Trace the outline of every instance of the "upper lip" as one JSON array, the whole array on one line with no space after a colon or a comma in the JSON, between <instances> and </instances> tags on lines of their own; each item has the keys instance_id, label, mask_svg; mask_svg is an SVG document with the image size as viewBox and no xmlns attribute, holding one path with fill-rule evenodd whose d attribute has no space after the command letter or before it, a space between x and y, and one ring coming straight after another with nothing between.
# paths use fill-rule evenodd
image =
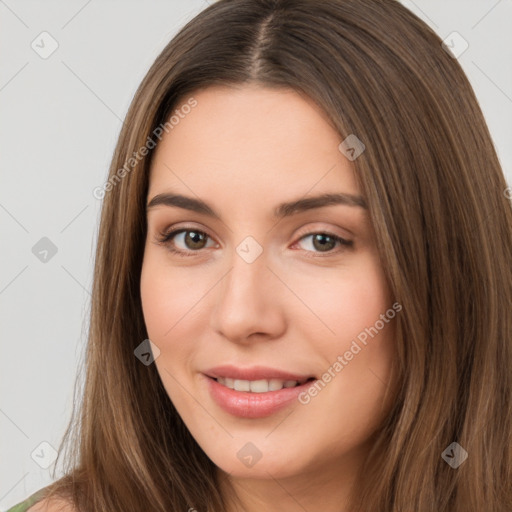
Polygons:
<instances>
[{"instance_id":1,"label":"upper lip","mask_svg":"<svg viewBox=\"0 0 512 512\"><path fill-rule=\"evenodd\" d=\"M224 365L211 368L205 371L204 374L213 378L228 378L251 381L258 380L268 380L273 379L287 381L295 381L302 382L314 377L309 374L301 374L293 373L274 368L259 366L245 367L247 368L238 367L231 365Z\"/></svg>"}]
</instances>

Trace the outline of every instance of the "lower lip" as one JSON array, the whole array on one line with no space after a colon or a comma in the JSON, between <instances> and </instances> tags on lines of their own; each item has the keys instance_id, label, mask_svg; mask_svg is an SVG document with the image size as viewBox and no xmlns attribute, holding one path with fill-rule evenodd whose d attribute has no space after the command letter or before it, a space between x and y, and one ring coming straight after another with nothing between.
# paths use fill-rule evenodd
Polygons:
<instances>
[{"instance_id":1,"label":"lower lip","mask_svg":"<svg viewBox=\"0 0 512 512\"><path fill-rule=\"evenodd\" d=\"M309 381L299 386L291 388L282 388L281 390L258 393L237 391L220 384L213 378L205 376L210 393L216 404L231 415L243 418L261 418L269 416L285 408L295 401L298 401L298 395L306 390L312 385L313 381Z\"/></svg>"}]
</instances>

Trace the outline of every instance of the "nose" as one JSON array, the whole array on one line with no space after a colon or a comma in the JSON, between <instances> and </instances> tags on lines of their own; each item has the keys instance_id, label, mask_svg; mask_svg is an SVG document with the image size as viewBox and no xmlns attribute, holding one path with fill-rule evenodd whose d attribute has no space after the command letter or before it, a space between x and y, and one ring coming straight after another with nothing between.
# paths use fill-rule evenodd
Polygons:
<instances>
[{"instance_id":1,"label":"nose","mask_svg":"<svg viewBox=\"0 0 512 512\"><path fill-rule=\"evenodd\" d=\"M258 340L267 341L278 338L284 333L286 326L284 303L286 299L285 287L275 274L269 267L264 251L255 261L249 262L243 259L238 253L234 252L231 267L216 288L215 303L211 318L211 325L216 333L233 342L241 344L253 343Z\"/></svg>"}]
</instances>

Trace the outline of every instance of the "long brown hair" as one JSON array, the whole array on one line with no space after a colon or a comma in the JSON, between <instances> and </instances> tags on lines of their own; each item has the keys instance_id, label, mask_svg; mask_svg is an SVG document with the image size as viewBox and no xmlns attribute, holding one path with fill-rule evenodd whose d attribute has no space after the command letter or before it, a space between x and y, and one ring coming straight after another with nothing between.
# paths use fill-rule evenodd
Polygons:
<instances>
[{"instance_id":1,"label":"long brown hair","mask_svg":"<svg viewBox=\"0 0 512 512\"><path fill-rule=\"evenodd\" d=\"M142 158L139 152L180 105L191 100L195 91L213 85L259 84L264 87L289 88L305 93L323 108L342 139L354 133L367 148L354 162L363 195L368 205L383 266L393 295L404 309L396 319L398 388L393 408L375 439L374 447L361 473L353 510L368 512L471 512L512 510L512 212L504 176L475 95L457 60L442 49L440 37L396 0L220 0L202 11L179 32L158 57L135 94L116 147L104 196L96 257L84 387L61 447L67 448L65 476L46 489L53 495L68 496L81 512L201 510L222 511L226 506L217 488L217 469L191 436L165 392L155 365L144 366L134 355L134 350L146 337L139 288L146 229L145 206L152 149ZM440 455L455 441L469 454L467 460L455 470Z\"/></svg>"}]
</instances>

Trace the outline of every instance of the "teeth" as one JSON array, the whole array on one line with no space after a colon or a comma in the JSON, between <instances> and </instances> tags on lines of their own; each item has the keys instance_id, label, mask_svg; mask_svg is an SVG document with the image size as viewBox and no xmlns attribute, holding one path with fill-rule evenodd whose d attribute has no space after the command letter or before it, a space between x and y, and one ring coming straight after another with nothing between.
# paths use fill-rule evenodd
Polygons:
<instances>
[{"instance_id":1,"label":"teeth","mask_svg":"<svg viewBox=\"0 0 512 512\"><path fill-rule=\"evenodd\" d=\"M234 389L237 391L250 391L250 381L234 379Z\"/></svg>"},{"instance_id":2,"label":"teeth","mask_svg":"<svg viewBox=\"0 0 512 512\"><path fill-rule=\"evenodd\" d=\"M293 380L289 380L285 381L276 379L264 380L266 379L252 381L235 379L225 378L220 377L216 379L218 383L236 391L240 391L258 393L264 393L270 391L277 391L284 388L289 388L297 386L300 382Z\"/></svg>"},{"instance_id":3,"label":"teeth","mask_svg":"<svg viewBox=\"0 0 512 512\"><path fill-rule=\"evenodd\" d=\"M283 385L283 381L282 381L275 379L270 379L268 385L269 391L274 391L282 389Z\"/></svg>"},{"instance_id":4,"label":"teeth","mask_svg":"<svg viewBox=\"0 0 512 512\"><path fill-rule=\"evenodd\" d=\"M250 391L252 392L259 393L268 392L269 390L269 382L266 380L258 380L256 381L250 381ZM244 381L247 382L249 381Z\"/></svg>"}]
</instances>

